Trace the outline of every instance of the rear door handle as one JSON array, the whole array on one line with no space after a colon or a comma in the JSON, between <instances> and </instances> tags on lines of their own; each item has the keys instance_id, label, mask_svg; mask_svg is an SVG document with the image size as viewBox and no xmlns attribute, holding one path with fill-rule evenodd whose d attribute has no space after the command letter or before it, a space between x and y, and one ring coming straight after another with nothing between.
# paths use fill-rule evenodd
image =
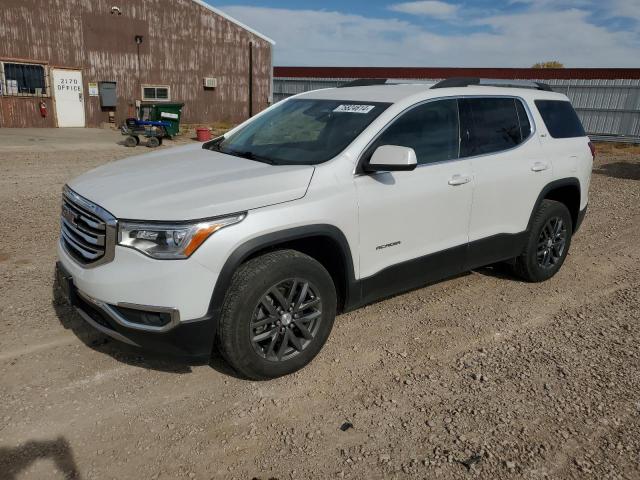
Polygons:
<instances>
[{"instance_id":1,"label":"rear door handle","mask_svg":"<svg viewBox=\"0 0 640 480\"><path fill-rule=\"evenodd\" d=\"M531 170L534 172L539 172L547 170L549 168L549 164L547 163L541 162L537 162L532 165Z\"/></svg>"},{"instance_id":2,"label":"rear door handle","mask_svg":"<svg viewBox=\"0 0 640 480\"><path fill-rule=\"evenodd\" d=\"M467 176L463 176L458 174L452 176L448 183L451 186L458 186L463 185L470 182L471 181L471 177Z\"/></svg>"}]
</instances>

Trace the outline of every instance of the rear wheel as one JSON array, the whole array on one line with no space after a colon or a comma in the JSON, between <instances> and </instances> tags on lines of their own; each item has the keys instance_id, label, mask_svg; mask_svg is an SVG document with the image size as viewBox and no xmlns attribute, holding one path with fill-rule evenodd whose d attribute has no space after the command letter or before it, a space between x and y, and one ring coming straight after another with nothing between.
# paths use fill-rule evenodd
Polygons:
<instances>
[{"instance_id":1,"label":"rear wheel","mask_svg":"<svg viewBox=\"0 0 640 480\"><path fill-rule=\"evenodd\" d=\"M161 144L161 140L157 137L149 137L147 141L147 147L151 148L155 148L159 146Z\"/></svg>"},{"instance_id":2,"label":"rear wheel","mask_svg":"<svg viewBox=\"0 0 640 480\"><path fill-rule=\"evenodd\" d=\"M559 202L551 200L543 200L535 215L524 252L516 260L515 267L516 273L524 279L531 282L541 282L554 276L564 263L570 247L572 235L572 219L569 211L565 205Z\"/></svg>"},{"instance_id":3,"label":"rear wheel","mask_svg":"<svg viewBox=\"0 0 640 480\"><path fill-rule=\"evenodd\" d=\"M225 299L218 327L218 346L222 355L237 372L248 378L260 380L282 376L296 371L308 364L319 352L329 336L336 314L336 292L331 276L321 264L309 256L293 250L284 250L269 253L253 259L242 265L235 274Z\"/></svg>"}]
</instances>

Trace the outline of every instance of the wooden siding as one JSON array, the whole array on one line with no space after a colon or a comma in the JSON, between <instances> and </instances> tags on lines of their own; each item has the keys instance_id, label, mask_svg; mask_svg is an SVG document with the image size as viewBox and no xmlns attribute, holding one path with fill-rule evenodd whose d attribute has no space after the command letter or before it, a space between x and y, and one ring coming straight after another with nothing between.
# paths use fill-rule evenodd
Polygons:
<instances>
[{"instance_id":1,"label":"wooden siding","mask_svg":"<svg viewBox=\"0 0 640 480\"><path fill-rule=\"evenodd\" d=\"M109 0L20 0L0 0L0 60L13 59L45 63L49 66L82 69L83 77L87 126L97 126L108 120L108 113L100 107L99 97L88 96L88 82L117 81L118 104L116 110L116 122L120 123L133 112L136 100L141 100L141 84L170 85L172 101L184 102L183 123L239 122L247 118L249 110L249 43L253 42L253 108L254 114L268 106L272 71L270 43L191 0L142 0L124 2ZM40 117L37 98L18 98L3 96L0 100L0 127L55 126L55 108L52 99L45 99L51 115L45 121ZM217 77L218 88L204 89L203 77ZM140 71L138 77L138 57L135 35L144 36L140 51ZM121 7L122 15L110 14L113 5Z\"/></svg>"},{"instance_id":2,"label":"wooden siding","mask_svg":"<svg viewBox=\"0 0 640 480\"><path fill-rule=\"evenodd\" d=\"M0 127L15 127L19 128L34 127L56 127L55 113L52 99L48 98L22 97L0 97ZM39 107L41 100L45 101L49 114L44 118L41 116Z\"/></svg>"}]
</instances>

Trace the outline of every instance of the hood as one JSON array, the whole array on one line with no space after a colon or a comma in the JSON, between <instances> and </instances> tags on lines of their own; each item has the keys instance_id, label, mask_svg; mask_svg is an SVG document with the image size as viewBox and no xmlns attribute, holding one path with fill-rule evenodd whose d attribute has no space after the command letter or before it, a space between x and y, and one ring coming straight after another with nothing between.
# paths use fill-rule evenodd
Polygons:
<instances>
[{"instance_id":1,"label":"hood","mask_svg":"<svg viewBox=\"0 0 640 480\"><path fill-rule=\"evenodd\" d=\"M299 199L305 195L315 167L305 165L275 166L202 149L200 145L189 145L184 147L172 148L103 165L74 179L67 185L74 191L104 208L118 218L142 220L160 220L169 221L198 219L229 214Z\"/></svg>"}]
</instances>

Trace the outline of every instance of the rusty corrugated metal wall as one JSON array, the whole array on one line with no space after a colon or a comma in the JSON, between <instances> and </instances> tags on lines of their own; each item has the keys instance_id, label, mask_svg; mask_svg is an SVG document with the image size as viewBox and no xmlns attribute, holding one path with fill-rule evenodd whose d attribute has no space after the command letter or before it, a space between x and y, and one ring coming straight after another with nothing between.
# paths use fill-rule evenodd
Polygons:
<instances>
[{"instance_id":1,"label":"rusty corrugated metal wall","mask_svg":"<svg viewBox=\"0 0 640 480\"><path fill-rule=\"evenodd\" d=\"M60 67L82 70L83 77L87 126L97 126L108 120L108 113L100 107L99 97L88 96L88 82L117 81L118 104L116 110L116 122L120 123L133 113L135 101L141 99L141 85L168 85L171 89L171 101L184 102L183 123L208 123L223 121L235 123L247 118L249 110L249 43L253 42L253 112L258 112L268 105L271 89L272 61L272 45L266 40L191 0L0 0L0 60L16 60L45 64L47 68ZM0 95L0 127L56 126L54 101L50 96L44 98L51 113L46 119L40 117L38 107L40 98L1 96ZM204 89L203 77L218 78L218 88ZM142 35L139 79L136 35ZM113 6L119 6L122 15L110 13Z\"/></svg>"}]
</instances>

